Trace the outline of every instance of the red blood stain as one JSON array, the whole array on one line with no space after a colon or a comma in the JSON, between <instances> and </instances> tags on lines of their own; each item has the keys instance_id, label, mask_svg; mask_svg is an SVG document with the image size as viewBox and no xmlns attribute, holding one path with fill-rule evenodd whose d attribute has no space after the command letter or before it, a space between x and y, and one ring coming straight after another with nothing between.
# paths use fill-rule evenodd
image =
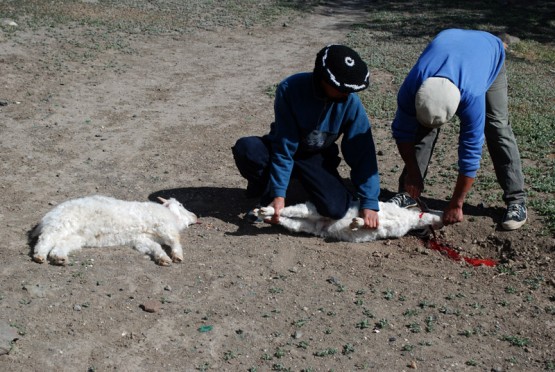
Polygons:
<instances>
[{"instance_id":1,"label":"red blood stain","mask_svg":"<svg viewBox=\"0 0 555 372\"><path fill-rule=\"evenodd\" d=\"M492 259L487 259L471 258L463 256L454 249L450 247L446 244L440 241L436 238L428 240L428 248L439 252L446 255L446 256L455 261L459 261L463 260L469 264L473 266L480 266L482 265L490 267L494 267L497 265L497 261Z\"/></svg>"}]
</instances>

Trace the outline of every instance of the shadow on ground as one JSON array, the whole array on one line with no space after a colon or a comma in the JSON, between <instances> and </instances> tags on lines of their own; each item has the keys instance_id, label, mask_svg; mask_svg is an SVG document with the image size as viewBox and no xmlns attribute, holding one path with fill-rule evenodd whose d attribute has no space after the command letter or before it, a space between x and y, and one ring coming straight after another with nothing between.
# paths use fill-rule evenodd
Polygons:
<instances>
[{"instance_id":1,"label":"shadow on ground","mask_svg":"<svg viewBox=\"0 0 555 372\"><path fill-rule=\"evenodd\" d=\"M443 29L452 28L479 29L486 29L491 32L506 33L525 39L529 39L546 43L552 43L555 38L555 28L552 23L555 18L555 1L529 0L499 0L495 1L473 0L463 2L446 0L426 1L419 0L407 1L393 1L379 0L375 1L359 0L335 1L314 2L292 1L288 2L290 6L309 11L318 11L317 5L325 5L326 15L332 16L336 14L355 11L366 12L366 20L355 26L360 27L388 34L387 38L394 37L404 38L411 37L417 38L434 36ZM345 27L340 23L337 27Z\"/></svg>"}]
</instances>

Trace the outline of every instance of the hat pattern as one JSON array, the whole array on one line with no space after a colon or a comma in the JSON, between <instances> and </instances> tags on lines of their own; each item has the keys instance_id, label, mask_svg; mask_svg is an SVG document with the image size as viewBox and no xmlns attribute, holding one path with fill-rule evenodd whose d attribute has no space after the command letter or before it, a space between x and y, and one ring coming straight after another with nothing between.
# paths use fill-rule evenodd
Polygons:
<instances>
[{"instance_id":1,"label":"hat pattern","mask_svg":"<svg viewBox=\"0 0 555 372\"><path fill-rule=\"evenodd\" d=\"M349 93L361 91L369 86L369 81L370 73L366 65L357 52L346 46L333 44L322 49L318 54L316 61L315 72L319 73L327 82L340 91Z\"/></svg>"}]
</instances>

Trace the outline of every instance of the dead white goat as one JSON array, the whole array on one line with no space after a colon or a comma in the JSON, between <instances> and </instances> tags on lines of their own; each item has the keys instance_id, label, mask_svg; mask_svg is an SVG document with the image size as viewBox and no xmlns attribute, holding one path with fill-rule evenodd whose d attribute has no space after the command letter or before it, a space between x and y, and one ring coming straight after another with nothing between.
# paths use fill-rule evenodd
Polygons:
<instances>
[{"instance_id":1,"label":"dead white goat","mask_svg":"<svg viewBox=\"0 0 555 372\"><path fill-rule=\"evenodd\" d=\"M68 254L72 251L85 247L105 247L126 245L132 246L140 252L151 255L158 264L165 266L173 262L183 261L183 250L180 241L180 231L197 221L197 216L187 210L174 197L167 200L159 198L162 203L125 201L103 196L89 196L71 200L61 203L45 215L32 233L32 237L39 237L34 249L34 260L40 263L45 262L47 257L55 264L64 265L68 263ZM169 246L171 250L170 258L161 246Z\"/></svg>"},{"instance_id":2,"label":"dead white goat","mask_svg":"<svg viewBox=\"0 0 555 372\"><path fill-rule=\"evenodd\" d=\"M322 237L327 237L350 242L366 242L380 239L397 238L402 237L412 230L431 228L438 229L443 227L442 218L442 212L438 211L423 212L417 209L408 209L402 208L393 203L379 202L379 227L375 229L367 229L361 228L364 224L362 218L358 217L359 209L359 203L353 203L345 216L339 220L335 220L319 215L313 203L308 202L286 207L281 211L279 224L294 232L303 232ZM272 206L255 209L255 213L262 219L270 218L275 212Z\"/></svg>"}]
</instances>

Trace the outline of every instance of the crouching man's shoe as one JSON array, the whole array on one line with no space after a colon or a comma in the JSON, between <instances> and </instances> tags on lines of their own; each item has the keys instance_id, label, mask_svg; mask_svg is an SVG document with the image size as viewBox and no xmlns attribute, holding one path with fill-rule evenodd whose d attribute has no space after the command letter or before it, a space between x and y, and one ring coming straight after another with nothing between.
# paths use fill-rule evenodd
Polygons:
<instances>
[{"instance_id":1,"label":"crouching man's shoe","mask_svg":"<svg viewBox=\"0 0 555 372\"><path fill-rule=\"evenodd\" d=\"M259 209L261 205L257 205L255 208L247 212L245 216L245 220L252 224L260 224L264 222L263 219L258 216L256 212L255 214L255 209Z\"/></svg>"},{"instance_id":2,"label":"crouching man's shoe","mask_svg":"<svg viewBox=\"0 0 555 372\"><path fill-rule=\"evenodd\" d=\"M504 230L514 230L519 228L524 225L527 220L527 209L525 203L516 203L514 204L509 204L503 219L501 226Z\"/></svg>"},{"instance_id":3,"label":"crouching man's shoe","mask_svg":"<svg viewBox=\"0 0 555 372\"><path fill-rule=\"evenodd\" d=\"M393 203L397 205L402 208L413 208L418 206L417 202L408 195L409 194L403 193L399 193L397 194L387 201L389 203Z\"/></svg>"}]
</instances>

